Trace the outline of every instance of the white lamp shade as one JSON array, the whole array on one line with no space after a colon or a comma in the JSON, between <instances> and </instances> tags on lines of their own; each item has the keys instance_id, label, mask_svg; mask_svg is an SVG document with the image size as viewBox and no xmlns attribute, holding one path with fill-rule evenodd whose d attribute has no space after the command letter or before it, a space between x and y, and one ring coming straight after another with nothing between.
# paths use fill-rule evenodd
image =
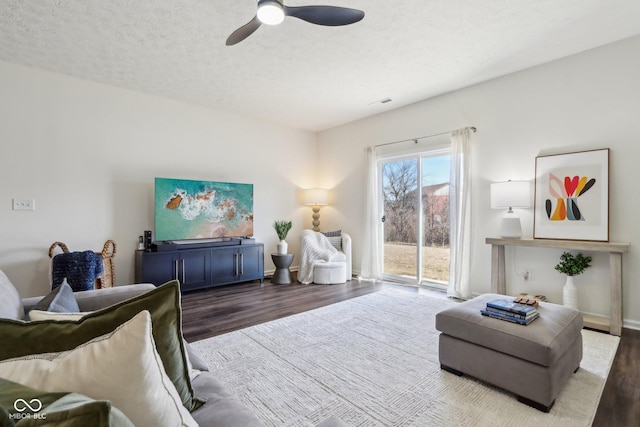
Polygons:
<instances>
[{"instance_id":1,"label":"white lamp shade","mask_svg":"<svg viewBox=\"0 0 640 427\"><path fill-rule=\"evenodd\" d=\"M491 206L493 209L512 208L527 208L531 206L531 187L529 181L506 181L502 182L492 183L490 188L491 198Z\"/></svg>"},{"instance_id":2,"label":"white lamp shade","mask_svg":"<svg viewBox=\"0 0 640 427\"><path fill-rule=\"evenodd\" d=\"M317 206L328 205L328 190L319 188L314 188L312 189L306 189L304 192L304 205L310 205Z\"/></svg>"}]
</instances>

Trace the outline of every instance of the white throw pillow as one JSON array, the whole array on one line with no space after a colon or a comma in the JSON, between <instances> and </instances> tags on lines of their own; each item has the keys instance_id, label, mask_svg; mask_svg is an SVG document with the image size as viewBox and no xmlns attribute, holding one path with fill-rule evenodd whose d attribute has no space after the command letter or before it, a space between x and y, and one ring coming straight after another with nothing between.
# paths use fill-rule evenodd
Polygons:
<instances>
[{"instance_id":1,"label":"white throw pillow","mask_svg":"<svg viewBox=\"0 0 640 427\"><path fill-rule=\"evenodd\" d=\"M66 312L62 313L46 311L38 310L32 310L29 312L29 316L32 321L50 320L59 321L76 321L81 319L85 315L92 312L80 312L70 313Z\"/></svg>"},{"instance_id":2,"label":"white throw pillow","mask_svg":"<svg viewBox=\"0 0 640 427\"><path fill-rule=\"evenodd\" d=\"M45 391L71 391L83 394L95 399L109 400L125 414L137 427L178 426L198 426L183 404L175 387L166 374L161 360L156 350L152 334L150 315L148 311L142 311L112 332L81 345L70 351L26 356L21 358L10 359L0 362L0 377Z\"/></svg>"},{"instance_id":3,"label":"white throw pillow","mask_svg":"<svg viewBox=\"0 0 640 427\"><path fill-rule=\"evenodd\" d=\"M76 321L80 320L83 316L92 312L63 313L59 313L39 310L33 310L29 312L31 321L51 320L56 321ZM193 367L188 356L186 360L190 375L190 380L192 381L200 375L202 371L193 368ZM185 340L185 349L187 345Z\"/></svg>"}]
</instances>

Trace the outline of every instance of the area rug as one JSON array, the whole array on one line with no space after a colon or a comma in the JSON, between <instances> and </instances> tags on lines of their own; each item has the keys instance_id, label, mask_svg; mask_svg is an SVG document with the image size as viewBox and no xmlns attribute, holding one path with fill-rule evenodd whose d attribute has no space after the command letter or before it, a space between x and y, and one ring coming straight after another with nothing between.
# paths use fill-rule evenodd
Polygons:
<instances>
[{"instance_id":1,"label":"area rug","mask_svg":"<svg viewBox=\"0 0 640 427\"><path fill-rule=\"evenodd\" d=\"M512 394L465 376L458 377L440 369L438 358L438 333L434 328L435 314L456 302L399 290L386 290L194 343L214 374L268 426L312 426L333 415L353 426L492 426L500 425L535 426L591 426L620 338L583 329L584 354L580 370L572 376L550 412L546 414L519 403Z\"/></svg>"}]
</instances>

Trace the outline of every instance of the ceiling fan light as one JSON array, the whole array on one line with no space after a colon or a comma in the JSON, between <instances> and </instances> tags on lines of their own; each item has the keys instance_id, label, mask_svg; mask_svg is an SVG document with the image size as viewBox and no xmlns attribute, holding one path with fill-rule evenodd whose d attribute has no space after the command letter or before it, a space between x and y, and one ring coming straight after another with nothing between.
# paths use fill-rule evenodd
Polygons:
<instances>
[{"instance_id":1,"label":"ceiling fan light","mask_svg":"<svg viewBox=\"0 0 640 427\"><path fill-rule=\"evenodd\" d=\"M283 8L280 2L273 0L261 0L258 5L257 16L259 20L263 23L267 25L278 25L283 21L285 16Z\"/></svg>"}]
</instances>

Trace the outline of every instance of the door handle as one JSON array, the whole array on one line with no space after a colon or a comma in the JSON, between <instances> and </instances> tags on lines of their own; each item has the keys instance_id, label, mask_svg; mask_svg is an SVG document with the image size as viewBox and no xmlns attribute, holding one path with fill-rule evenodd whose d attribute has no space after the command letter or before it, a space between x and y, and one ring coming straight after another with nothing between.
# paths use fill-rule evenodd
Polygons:
<instances>
[{"instance_id":1,"label":"door handle","mask_svg":"<svg viewBox=\"0 0 640 427\"><path fill-rule=\"evenodd\" d=\"M185 278L185 261L186 260L182 259L182 282L184 285L186 281Z\"/></svg>"},{"instance_id":2,"label":"door handle","mask_svg":"<svg viewBox=\"0 0 640 427\"><path fill-rule=\"evenodd\" d=\"M234 257L234 276L237 276L238 274L238 255L234 253L233 255Z\"/></svg>"},{"instance_id":3,"label":"door handle","mask_svg":"<svg viewBox=\"0 0 640 427\"><path fill-rule=\"evenodd\" d=\"M176 258L175 263L175 276L174 276L176 280L179 280L178 270L179 270L178 264L178 260Z\"/></svg>"},{"instance_id":4,"label":"door handle","mask_svg":"<svg viewBox=\"0 0 640 427\"><path fill-rule=\"evenodd\" d=\"M240 275L243 275L244 273L244 254L242 253L241 252L240 257L241 262L240 264L241 268Z\"/></svg>"}]
</instances>

